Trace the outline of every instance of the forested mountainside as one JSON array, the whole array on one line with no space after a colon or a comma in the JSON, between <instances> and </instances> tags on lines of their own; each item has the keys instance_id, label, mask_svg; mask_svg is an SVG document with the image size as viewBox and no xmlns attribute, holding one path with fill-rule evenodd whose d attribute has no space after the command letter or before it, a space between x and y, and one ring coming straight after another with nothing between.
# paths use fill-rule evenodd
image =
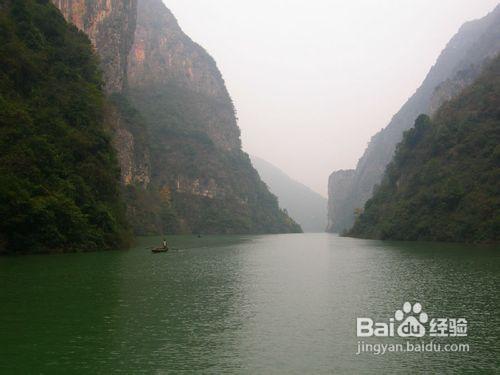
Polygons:
<instances>
[{"instance_id":1,"label":"forested mountainside","mask_svg":"<svg viewBox=\"0 0 500 375\"><path fill-rule=\"evenodd\" d=\"M92 0L53 0L68 20L89 35L101 59L101 67L104 73L108 98L105 108L106 126L110 129L120 165L123 189L127 207L127 217L136 234L179 233L258 233L299 231L300 227L279 208L276 198L268 191L251 165L248 156L241 151L240 135L233 105L219 70L210 55L183 33L175 18L160 0Z\"/></svg>"},{"instance_id":2,"label":"forested mountainside","mask_svg":"<svg viewBox=\"0 0 500 375\"><path fill-rule=\"evenodd\" d=\"M120 247L129 239L124 206L120 198L119 169L117 160L104 124L105 99L102 87L103 83L97 60L88 37L66 22L56 7L47 2L31 0L2 1L0 8L0 215L0 252L15 253L106 249Z\"/></svg>"},{"instance_id":3,"label":"forested mountainside","mask_svg":"<svg viewBox=\"0 0 500 375\"><path fill-rule=\"evenodd\" d=\"M441 106L432 120L424 114L418 117L413 128L406 132L402 141L398 146L394 159L388 167L381 185L366 205L364 211L356 221L349 235L359 237L404 240L425 240L475 242L499 242L500 235L500 55L471 86L467 88L457 97Z\"/></svg>"},{"instance_id":4,"label":"forested mountainside","mask_svg":"<svg viewBox=\"0 0 500 375\"><path fill-rule=\"evenodd\" d=\"M455 96L464 88L471 84L478 75L482 67L500 51L500 4L495 10L482 19L466 23L450 41L439 57L420 87L393 118L386 128L373 136L364 154L359 161L355 170L348 173L341 171L338 177L335 171L330 178L329 205L329 220L328 231L341 233L352 226L355 216L355 212L360 210L371 196L375 185L379 184L386 167L394 155L395 146L401 141L403 132L411 128L418 115L424 113L430 115L445 101ZM342 183L336 184L337 179Z\"/></svg>"},{"instance_id":5,"label":"forested mountainside","mask_svg":"<svg viewBox=\"0 0 500 375\"><path fill-rule=\"evenodd\" d=\"M146 193L130 185L127 194L136 196L137 204L133 208L135 218L145 218L135 222L138 233L147 233L159 226L162 233L272 233L301 231L300 227L284 211L280 210L275 196L270 193L251 164L249 156L241 151L240 133L237 123L233 104L215 62L207 52L184 34L173 15L160 0L140 0L138 4L137 25L134 44L129 56L127 96L143 117L150 133L151 145L151 185ZM150 211L156 212L155 222L148 221Z\"/></svg>"},{"instance_id":6,"label":"forested mountainside","mask_svg":"<svg viewBox=\"0 0 500 375\"><path fill-rule=\"evenodd\" d=\"M296 221L297 221L305 232L324 232L326 227L327 209L327 199L322 196L301 183L293 179L277 167L259 157L251 156L252 163L257 170L262 179L267 185L272 193L277 196L281 208L286 209L289 215Z\"/></svg>"}]
</instances>

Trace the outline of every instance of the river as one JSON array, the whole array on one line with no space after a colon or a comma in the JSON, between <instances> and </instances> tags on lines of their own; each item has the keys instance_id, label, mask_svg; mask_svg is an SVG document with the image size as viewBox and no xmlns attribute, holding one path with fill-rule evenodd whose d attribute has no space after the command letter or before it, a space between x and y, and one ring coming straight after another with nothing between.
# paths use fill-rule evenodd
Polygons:
<instances>
[{"instance_id":1,"label":"river","mask_svg":"<svg viewBox=\"0 0 500 375\"><path fill-rule=\"evenodd\" d=\"M499 371L500 305L500 248L492 246L422 243L385 242L342 238L328 233L259 236L177 236L168 238L172 251L153 255L147 248L159 244L160 238L140 238L133 250L44 256L0 257L0 373L122 373L126 374L185 372L222 373L385 373L418 372L431 373ZM405 343L400 337L357 337L356 318L369 317L375 322L387 322L405 302L418 303L430 317L467 319L467 337L409 338L411 344L434 342L445 344L468 344L469 351L359 353L358 343L381 344Z\"/></svg>"}]
</instances>

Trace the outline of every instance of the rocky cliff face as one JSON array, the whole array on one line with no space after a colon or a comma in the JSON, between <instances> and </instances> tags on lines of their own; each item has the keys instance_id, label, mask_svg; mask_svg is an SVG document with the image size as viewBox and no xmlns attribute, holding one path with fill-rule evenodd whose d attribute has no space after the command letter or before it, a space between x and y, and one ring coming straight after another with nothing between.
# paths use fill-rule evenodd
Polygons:
<instances>
[{"instance_id":1,"label":"rocky cliff face","mask_svg":"<svg viewBox=\"0 0 500 375\"><path fill-rule=\"evenodd\" d=\"M157 0L140 0L138 6L138 14L137 27L135 31L135 41L130 54L129 65L129 79L134 87L145 87L174 82L196 92L227 101L229 96L220 72L211 56L200 46L194 42L183 32L174 16L162 2Z\"/></svg>"},{"instance_id":2,"label":"rocky cliff face","mask_svg":"<svg viewBox=\"0 0 500 375\"><path fill-rule=\"evenodd\" d=\"M92 1L80 0L53 0L54 4L60 9L66 20L88 35L100 57L100 64L103 74L106 92L110 95L123 92L127 84L127 73L129 52L133 43L136 25L137 9L137 0L96 0ZM117 152L121 170L121 180L124 185L135 184L147 186L150 180L150 159L146 129L139 129L140 125L136 119L127 118L127 104L117 100L109 100L106 106L105 114L107 127L113 134L113 144Z\"/></svg>"},{"instance_id":3,"label":"rocky cliff face","mask_svg":"<svg viewBox=\"0 0 500 375\"><path fill-rule=\"evenodd\" d=\"M337 197L344 197L344 202L340 204L335 196L328 197L331 201L329 215L333 223L328 229L333 232L341 232L351 227L354 221L354 211L358 208L362 208L367 200L372 196L373 188L380 182L387 165L393 157L396 145L401 141L403 132L411 128L418 115L423 113L432 114L443 102L452 98L475 79L485 63L493 58L500 50L500 5L495 10L484 18L464 24L443 51L420 87L393 118L386 128L373 136L364 154L358 162L349 191L337 191Z\"/></svg>"},{"instance_id":4,"label":"rocky cliff face","mask_svg":"<svg viewBox=\"0 0 500 375\"><path fill-rule=\"evenodd\" d=\"M488 57L481 63L471 65L456 73L454 77L447 79L436 87L431 97L429 107L429 115L434 115L441 105L446 102L451 100L464 90L467 87L472 84L481 71L483 66L489 62Z\"/></svg>"},{"instance_id":5,"label":"rocky cliff face","mask_svg":"<svg viewBox=\"0 0 500 375\"><path fill-rule=\"evenodd\" d=\"M175 18L160 0L94 0L53 0L67 19L88 35L101 58L101 67L104 72L108 101L105 116L120 163L122 183L128 207L128 218L137 234L192 232L231 233L251 233L300 231L300 227L279 208L276 198L270 193L253 168L247 155L243 153L233 104L215 62L208 53L183 33Z\"/></svg>"},{"instance_id":6,"label":"rocky cliff face","mask_svg":"<svg viewBox=\"0 0 500 375\"><path fill-rule=\"evenodd\" d=\"M123 186L136 185L145 188L149 185L151 179L150 174L150 154L148 134L147 130L140 116L123 96L113 95L109 100L105 113L105 121L113 134L112 143L117 152L118 159L121 169L121 179Z\"/></svg>"},{"instance_id":7,"label":"rocky cliff face","mask_svg":"<svg viewBox=\"0 0 500 375\"><path fill-rule=\"evenodd\" d=\"M354 213L351 209L350 205L346 203L348 198L348 194L352 188L353 178L355 174L355 170L341 170L334 172L330 175L328 185L328 194L329 198L328 205L328 221L326 229L329 232L336 232L336 228L341 228L349 225L349 221L353 220ZM334 216L333 213L337 213Z\"/></svg>"},{"instance_id":8,"label":"rocky cliff face","mask_svg":"<svg viewBox=\"0 0 500 375\"><path fill-rule=\"evenodd\" d=\"M108 92L120 92L126 83L128 54L133 41L136 22L136 14L137 0L95 0L91 1L81 0L53 0L54 4L60 9L66 19L88 35L100 56L106 90Z\"/></svg>"},{"instance_id":9,"label":"rocky cliff face","mask_svg":"<svg viewBox=\"0 0 500 375\"><path fill-rule=\"evenodd\" d=\"M241 145L239 128L236 123L233 105L220 72L211 56L201 47L184 34L173 15L160 0L140 0L138 6L137 27L135 33L135 40L129 58L128 76L131 92L136 93L136 97L166 96L165 91L177 93L177 99L192 102L193 111L189 119L178 126L184 131L203 131L213 141L216 146L226 150L238 149Z\"/></svg>"},{"instance_id":10,"label":"rocky cliff face","mask_svg":"<svg viewBox=\"0 0 500 375\"><path fill-rule=\"evenodd\" d=\"M267 189L252 166L247 155L241 151L240 131L237 125L234 107L216 63L206 51L184 34L173 15L160 0L140 0L138 4L137 24L134 43L129 55L127 96L144 117L151 136L152 156L152 185L159 194L157 201L161 212L156 212L161 231L172 232L239 233L258 232L284 232L301 230L299 226L280 210L276 199Z\"/></svg>"}]
</instances>

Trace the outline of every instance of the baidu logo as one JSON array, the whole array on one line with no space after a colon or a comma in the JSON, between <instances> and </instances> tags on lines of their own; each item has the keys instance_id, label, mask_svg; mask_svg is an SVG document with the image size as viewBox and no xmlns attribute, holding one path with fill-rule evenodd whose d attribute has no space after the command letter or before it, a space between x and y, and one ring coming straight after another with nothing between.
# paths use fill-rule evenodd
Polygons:
<instances>
[{"instance_id":1,"label":"baidu logo","mask_svg":"<svg viewBox=\"0 0 500 375\"><path fill-rule=\"evenodd\" d=\"M431 336L438 337L462 337L467 336L467 320L463 318L438 318L430 319L427 313L423 311L422 305L418 302L412 305L410 302L405 302L401 309L396 310L393 317L389 318L388 322L376 322L370 318L357 318L357 337L391 337L398 336L404 338L415 337L419 338L424 337L427 333Z\"/></svg>"},{"instance_id":2,"label":"baidu logo","mask_svg":"<svg viewBox=\"0 0 500 375\"><path fill-rule=\"evenodd\" d=\"M428 315L422 311L422 307L420 303L416 303L412 306L409 302L405 302L402 309L395 312L395 319L401 323L399 325L397 329L397 334L401 337L422 337L425 335L426 331L424 324L428 322Z\"/></svg>"}]
</instances>

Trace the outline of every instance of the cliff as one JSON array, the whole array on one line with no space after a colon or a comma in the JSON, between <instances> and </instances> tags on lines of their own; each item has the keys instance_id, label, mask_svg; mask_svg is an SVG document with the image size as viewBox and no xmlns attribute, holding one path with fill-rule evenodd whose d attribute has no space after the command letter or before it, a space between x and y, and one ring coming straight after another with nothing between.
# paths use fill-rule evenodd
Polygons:
<instances>
[{"instance_id":1,"label":"cliff","mask_svg":"<svg viewBox=\"0 0 500 375\"><path fill-rule=\"evenodd\" d=\"M0 213L0 251L13 253L99 250L121 247L127 242L128 232L120 192L118 163L104 121L105 96L102 89L103 83L97 61L88 38L67 23L56 8L50 3L30 0L3 1L0 11Z\"/></svg>"},{"instance_id":2,"label":"cliff","mask_svg":"<svg viewBox=\"0 0 500 375\"><path fill-rule=\"evenodd\" d=\"M352 226L355 216L354 212L361 209L372 194L375 186L380 183L383 174L394 153L396 145L401 141L403 132L411 128L418 115L424 113L431 115L443 102L452 98L475 79L483 66L500 51L500 5L495 10L482 19L464 24L442 52L420 87L393 118L386 128L373 136L364 154L357 164L349 191L343 191L337 190L337 197L344 197L344 202L335 202L336 196L328 197L331 201L329 216L333 220L329 230L333 232L342 232Z\"/></svg>"},{"instance_id":3,"label":"cliff","mask_svg":"<svg viewBox=\"0 0 500 375\"><path fill-rule=\"evenodd\" d=\"M184 34L173 15L160 0L121 1L115 0L53 0L67 20L88 35L100 57L100 66L104 73L108 98L105 108L105 122L112 135L112 143L117 152L127 207L127 214L136 234L202 232L219 233L282 232L301 230L298 225L279 209L276 198L270 194L251 165L248 156L241 151L240 131L237 125L234 107L216 63L206 51Z\"/></svg>"},{"instance_id":4,"label":"cliff","mask_svg":"<svg viewBox=\"0 0 500 375\"><path fill-rule=\"evenodd\" d=\"M67 21L72 23L80 30L87 34L100 58L100 64L103 74L105 90L110 97L106 103L105 114L105 122L109 131L113 134L112 141L117 153L121 169L121 180L124 185L136 184L146 188L150 181L150 158L148 132L138 114L133 114L133 110L125 97L120 95L127 86L128 55L133 43L136 26L137 8L137 0L53 0L54 4L58 7Z\"/></svg>"},{"instance_id":5,"label":"cliff","mask_svg":"<svg viewBox=\"0 0 500 375\"><path fill-rule=\"evenodd\" d=\"M176 100L183 101L183 107L192 107L190 112L181 114L185 118L182 122L169 124L169 128L177 130L204 132L216 146L225 150L239 149L241 146L239 129L236 123L235 110L226 88L220 72L211 56L201 47L184 34L171 12L158 0L140 0L138 8L138 17L134 43L129 58L129 73L130 91L140 106L150 105L145 113L162 111L162 106ZM182 110L180 103L174 103L165 111L169 113ZM151 115L150 123L157 125ZM175 97L168 97L171 92L175 92Z\"/></svg>"},{"instance_id":6,"label":"cliff","mask_svg":"<svg viewBox=\"0 0 500 375\"><path fill-rule=\"evenodd\" d=\"M324 232L326 227L327 207L327 200L322 196L301 183L293 179L277 167L266 161L257 157L253 156L251 158L252 162L262 179L267 185L272 193L278 197L280 207L286 210L291 217L302 227L305 232Z\"/></svg>"},{"instance_id":7,"label":"cliff","mask_svg":"<svg viewBox=\"0 0 500 375\"><path fill-rule=\"evenodd\" d=\"M138 5L137 24L134 43L129 55L127 96L143 116L151 136L151 195L140 198L154 213L159 231L170 233L255 233L300 231L300 227L279 208L277 200L268 190L252 166L249 158L241 149L240 132L237 124L234 107L216 63L206 51L184 34L173 15L160 0L141 0ZM136 212L144 218L151 217L142 207L136 206ZM140 232L147 232L154 224L150 222L140 227ZM130 191L132 195L142 194L136 191Z\"/></svg>"},{"instance_id":8,"label":"cliff","mask_svg":"<svg viewBox=\"0 0 500 375\"><path fill-rule=\"evenodd\" d=\"M355 170L341 170L332 173L329 178L328 185L328 194L329 198L328 203L328 221L326 229L327 232L335 232L337 228L343 228L350 225L349 221L353 211L348 203L348 193L351 191Z\"/></svg>"},{"instance_id":9,"label":"cliff","mask_svg":"<svg viewBox=\"0 0 500 375\"><path fill-rule=\"evenodd\" d=\"M80 30L88 35L100 57L106 91L109 93L122 91L126 83L128 59L128 53L133 42L136 23L136 14L137 0L95 0L91 1L81 0L51 0L58 7L68 22L72 23Z\"/></svg>"},{"instance_id":10,"label":"cliff","mask_svg":"<svg viewBox=\"0 0 500 375\"><path fill-rule=\"evenodd\" d=\"M253 168L247 155L241 151L240 131L237 125L234 107L216 63L207 52L184 34L173 15L160 0L114 1L54 0L66 18L89 36L100 57L108 95L105 111L105 121L112 134L112 143L116 150L121 169L121 178L126 201L128 218L137 234L206 232L213 233L253 233L297 231L301 228L279 208L276 198L270 193Z\"/></svg>"},{"instance_id":11,"label":"cliff","mask_svg":"<svg viewBox=\"0 0 500 375\"><path fill-rule=\"evenodd\" d=\"M500 214L500 202L498 194L500 183L500 54L476 81L459 95L439 108L432 120L426 115L418 116L414 127L405 133L403 140L398 146L394 159L389 165L379 188L365 206L365 210L357 220L349 235L359 237L386 239L465 242L498 242L500 238L499 222Z\"/></svg>"}]
</instances>

